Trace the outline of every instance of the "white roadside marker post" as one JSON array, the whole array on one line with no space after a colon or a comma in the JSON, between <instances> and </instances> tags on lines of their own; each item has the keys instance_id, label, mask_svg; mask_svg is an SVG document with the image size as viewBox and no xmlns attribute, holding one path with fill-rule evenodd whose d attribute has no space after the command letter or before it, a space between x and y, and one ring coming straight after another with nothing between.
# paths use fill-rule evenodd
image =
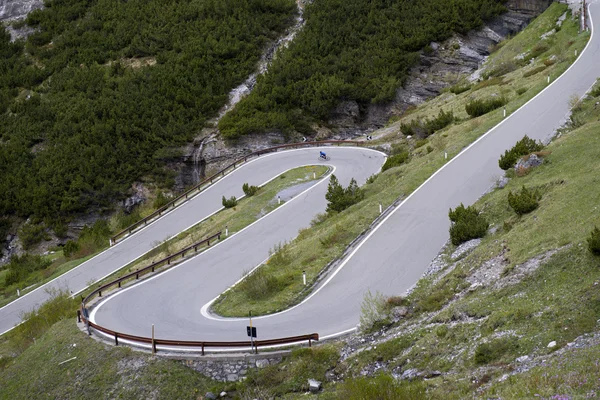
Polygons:
<instances>
[{"instance_id":1,"label":"white roadside marker post","mask_svg":"<svg viewBox=\"0 0 600 400\"><path fill-rule=\"evenodd\" d=\"M306 287L306 273L307 272L303 271L303 283Z\"/></svg>"},{"instance_id":2,"label":"white roadside marker post","mask_svg":"<svg viewBox=\"0 0 600 400\"><path fill-rule=\"evenodd\" d=\"M226 226L225 229L225 235L227 238L228 234L228 226Z\"/></svg>"},{"instance_id":3,"label":"white roadside marker post","mask_svg":"<svg viewBox=\"0 0 600 400\"><path fill-rule=\"evenodd\" d=\"M281 203L281 199L279 195L278 197L278 205L282 204Z\"/></svg>"},{"instance_id":4,"label":"white roadside marker post","mask_svg":"<svg viewBox=\"0 0 600 400\"><path fill-rule=\"evenodd\" d=\"M379 209L380 215L382 212L382 205L383 204L379 203Z\"/></svg>"}]
</instances>

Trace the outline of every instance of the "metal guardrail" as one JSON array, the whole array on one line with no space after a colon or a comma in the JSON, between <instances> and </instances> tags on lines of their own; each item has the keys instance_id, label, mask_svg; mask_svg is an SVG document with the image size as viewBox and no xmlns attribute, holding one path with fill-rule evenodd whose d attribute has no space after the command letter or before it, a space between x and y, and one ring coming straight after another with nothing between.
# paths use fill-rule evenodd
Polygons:
<instances>
[{"instance_id":1,"label":"metal guardrail","mask_svg":"<svg viewBox=\"0 0 600 400\"><path fill-rule=\"evenodd\" d=\"M219 179L225 176L228 171L234 170L240 165L248 161L248 159L271 153L276 152L282 149L289 149L329 145L350 145L359 146L364 142L352 141L343 141L329 140L327 141L307 142L282 145L268 148L251 153L246 156L235 161L210 177L199 183L192 188L173 199L171 201L148 216L136 222L110 238L110 246L116 244L118 240L128 235L133 233L139 228L147 225L154 220L163 216L164 214L177 207L201 192Z\"/></svg>"},{"instance_id":2,"label":"metal guardrail","mask_svg":"<svg viewBox=\"0 0 600 400\"><path fill-rule=\"evenodd\" d=\"M263 340L222 342L206 341L194 341L174 340L137 336L114 331L93 323L83 316L83 311L78 311L78 317L88 328L88 334L91 334L90 328L104 333L114 338L114 344L118 347L120 339L132 342L150 344L154 353L158 352L157 346L179 347L186 348L201 348L201 355L205 355L205 348L250 348L254 351L258 352L258 347L292 344L302 342L308 342L308 346L312 347L312 341L318 341L320 336L316 333L291 337Z\"/></svg>"},{"instance_id":3,"label":"metal guardrail","mask_svg":"<svg viewBox=\"0 0 600 400\"><path fill-rule=\"evenodd\" d=\"M96 295L102 298L102 292L116 285L120 288L123 282L132 278L139 279L141 275L155 271L155 269L165 265L170 265L172 261L178 258L183 258L192 251L197 252L199 247L205 244L210 247L210 242L214 240L220 240L222 232L218 232L210 237L201 241L195 243L180 251L139 270L130 273L118 278L95 289L83 299L80 308L77 312L78 321L86 324L88 330L88 334L91 334L91 329L93 329L113 337L115 345L119 345L119 339L126 340L132 342L151 344L153 353L157 352L157 346L161 345L165 346L176 347L200 348L203 356L205 353L205 348L209 347L218 348L232 348L249 347L258 351L258 347L290 344L307 341L309 346L312 347L312 341L318 341L320 336L316 333L305 335L265 340L222 342L198 341L189 341L165 339L159 339L132 335L111 330L100 325L91 322L88 318L88 310L85 305Z\"/></svg>"},{"instance_id":4,"label":"metal guardrail","mask_svg":"<svg viewBox=\"0 0 600 400\"><path fill-rule=\"evenodd\" d=\"M197 253L197 249L204 244L207 244L210 248L210 242L216 239L219 240L222 232L218 232L210 237L202 240L191 245L178 252L168 256L161 260L157 261L146 267L128 274L108 283L97 288L82 300L83 304L87 303L96 293L100 298L103 291L117 284L120 289L122 282L134 277L139 280L140 275L144 274L150 271L153 272L158 268L166 264L170 265L173 260L179 257L184 258L186 253L193 251Z\"/></svg>"}]
</instances>

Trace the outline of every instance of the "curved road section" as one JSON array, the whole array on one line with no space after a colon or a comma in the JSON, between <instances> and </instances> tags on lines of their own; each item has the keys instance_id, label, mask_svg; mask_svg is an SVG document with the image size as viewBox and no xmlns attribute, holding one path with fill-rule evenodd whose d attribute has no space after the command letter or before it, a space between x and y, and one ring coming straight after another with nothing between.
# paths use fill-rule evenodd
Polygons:
<instances>
[{"instance_id":1,"label":"curved road section","mask_svg":"<svg viewBox=\"0 0 600 400\"><path fill-rule=\"evenodd\" d=\"M324 338L354 329L359 319L360 305L367 290L378 291L390 295L403 293L416 282L448 238L448 209L462 203L471 204L485 192L502 172L497 164L498 156L526 134L535 139L546 139L565 121L569 111L569 98L574 94L581 96L587 92L600 74L600 39L594 35L576 63L560 78L532 100L449 162L408 198L377 227L313 295L299 305L284 312L255 319L260 339L267 339L316 332ZM149 336L151 324L156 324L156 337L187 340L225 341L246 339L247 319L223 319L210 316L206 311L211 301L239 278L243 272L257 266L267 255L268 249L278 242L293 237L315 212L323 209L324 184L320 184L263 220L197 257L157 277L125 290L105 300L95 310L91 319L110 329L136 335ZM364 182L363 167L354 171L344 170L344 181L353 176ZM591 15L600 15L600 2L595 0L590 6ZM332 154L333 161L351 155L344 149ZM270 160L275 167L287 155L279 154ZM354 163L362 166L366 161L367 154L363 154Z\"/></svg>"},{"instance_id":2,"label":"curved road section","mask_svg":"<svg viewBox=\"0 0 600 400\"><path fill-rule=\"evenodd\" d=\"M148 252L160 242L185 230L222 209L221 197L243 197L242 185L247 182L253 185L261 185L286 171L299 166L320 163L318 156L321 148L310 148L269 154L250 161L217 182L189 201L171 211L145 228L128 237L100 254L61 276L0 309L0 334L12 329L16 324L20 323L22 314L38 307L49 298L49 289L67 289L76 294L89 286L91 282L99 281ZM341 178L348 176L347 181L356 176L359 183L364 182L368 176L379 171L385 157L382 153L362 148L335 148L328 147L321 149L333 158L330 164L338 169L336 173ZM321 207L306 212L308 220L318 212L324 211L324 191ZM284 241L290 235L281 237L280 241ZM261 261L268 256L268 252L262 256ZM234 277L240 278L241 272ZM277 242L270 242L271 247Z\"/></svg>"}]
</instances>

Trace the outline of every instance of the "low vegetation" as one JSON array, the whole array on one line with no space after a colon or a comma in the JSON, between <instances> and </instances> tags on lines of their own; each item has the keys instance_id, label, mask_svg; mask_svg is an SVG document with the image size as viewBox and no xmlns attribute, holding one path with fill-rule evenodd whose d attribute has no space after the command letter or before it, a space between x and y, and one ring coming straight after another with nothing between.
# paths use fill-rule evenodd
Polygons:
<instances>
[{"instance_id":1,"label":"low vegetation","mask_svg":"<svg viewBox=\"0 0 600 400\"><path fill-rule=\"evenodd\" d=\"M538 208L541 195L538 190L530 190L523 186L520 192L513 193L512 191L509 191L508 198L508 203L511 208L520 216L531 212Z\"/></svg>"},{"instance_id":2,"label":"low vegetation","mask_svg":"<svg viewBox=\"0 0 600 400\"><path fill-rule=\"evenodd\" d=\"M361 201L364 197L364 193L358 186L356 179L352 178L347 188L345 188L340 184L335 175L332 175L328 186L328 190L325 196L328 202L326 211L329 213L340 212Z\"/></svg>"},{"instance_id":3,"label":"low vegetation","mask_svg":"<svg viewBox=\"0 0 600 400\"><path fill-rule=\"evenodd\" d=\"M473 118L481 116L486 114L507 104L507 98L501 97L484 100L479 99L472 101L465 106L465 109L468 115Z\"/></svg>"},{"instance_id":4,"label":"low vegetation","mask_svg":"<svg viewBox=\"0 0 600 400\"><path fill-rule=\"evenodd\" d=\"M223 207L227 209L230 208L234 208L236 205L237 207L238 202L235 196L231 196L230 198L226 198L224 195L222 198L222 203Z\"/></svg>"},{"instance_id":5,"label":"low vegetation","mask_svg":"<svg viewBox=\"0 0 600 400\"><path fill-rule=\"evenodd\" d=\"M407 136L417 136L421 138L425 138L440 130L445 128L454 122L455 118L452 111L446 112L444 110L440 110L438 116L432 119L427 119L423 120L419 119L413 119L409 124L402 123L400 127L403 134Z\"/></svg>"},{"instance_id":6,"label":"low vegetation","mask_svg":"<svg viewBox=\"0 0 600 400\"><path fill-rule=\"evenodd\" d=\"M515 166L517 162L521 157L537 152L541 151L543 148L543 144L534 140L530 138L526 135L521 140L516 143L514 147L509 150L505 151L504 155L501 156L499 160L499 165L502 170L507 170Z\"/></svg>"},{"instance_id":7,"label":"low vegetation","mask_svg":"<svg viewBox=\"0 0 600 400\"><path fill-rule=\"evenodd\" d=\"M474 206L465 207L462 203L453 210L449 210L449 218L452 223L449 231L452 244L459 245L469 240L483 237L486 233L489 226L488 222L486 220Z\"/></svg>"},{"instance_id":8,"label":"low vegetation","mask_svg":"<svg viewBox=\"0 0 600 400\"><path fill-rule=\"evenodd\" d=\"M588 247L591 253L595 255L600 256L600 229L597 227L595 227L590 234L589 238L587 239L588 245Z\"/></svg>"}]
</instances>

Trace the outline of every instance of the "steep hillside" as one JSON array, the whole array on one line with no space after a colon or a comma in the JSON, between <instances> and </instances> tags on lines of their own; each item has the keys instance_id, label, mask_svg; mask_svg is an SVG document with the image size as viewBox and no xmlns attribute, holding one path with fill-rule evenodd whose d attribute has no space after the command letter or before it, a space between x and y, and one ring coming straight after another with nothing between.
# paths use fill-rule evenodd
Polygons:
<instances>
[{"instance_id":1,"label":"steep hillside","mask_svg":"<svg viewBox=\"0 0 600 400\"><path fill-rule=\"evenodd\" d=\"M104 346L90 340L73 326L75 302L64 293L0 341L0 398L28 398L47 394L60 398L84 398L90 395L131 398L199 398L208 390L226 390L229 399L307 398L308 377L325 383L317 398L332 399L595 398L600 391L600 255L600 245L591 240L594 227L600 227L600 188L598 184L600 149L600 84L582 101L573 98L573 116L554 141L535 155L526 156L523 161L542 160L535 165L508 169L506 176L474 205L491 226L483 238L456 247L449 243L432 263L429 271L406 297L383 298L377 294L365 297L361 334L311 349L296 350L281 363L248 372L246 381L228 385L212 383L175 362L159 361L133 351ZM564 6L554 5L518 37L501 45L483 71L492 78L471 87L460 86L431 101L379 133L379 145L390 146L393 154L384 172L369 181L365 199L338 215L331 229L313 248L328 246L336 252L351 235L342 227L357 225L370 218L364 210L377 210L371 192L377 191L386 201L397 197L393 190L412 190L438 167L441 151L457 152L501 118L500 110L471 120L463 112L471 100L488 98L497 92L507 96L510 110L526 101L545 84L538 68L553 76L564 70L588 37L577 33L576 20L570 19ZM423 136L441 108L455 112L460 119L422 139L400 137L398 129L418 129L417 136ZM525 188L534 194L535 205L525 212L510 200ZM518 65L519 54L537 52L533 65ZM555 29L546 39L547 47L538 47L541 35ZM518 64L509 73L503 68L512 62ZM558 32L555 24L565 17Z\"/></svg>"},{"instance_id":2,"label":"steep hillside","mask_svg":"<svg viewBox=\"0 0 600 400\"><path fill-rule=\"evenodd\" d=\"M0 28L0 51L2 58L0 81L0 113L3 117L0 134L0 215L6 214L45 219L48 225L58 227L72 214L110 206L126 192L134 181L148 176L159 186L171 186L172 175L158 167L177 154L164 150L166 146L186 143L225 104L229 91L244 80L254 69L266 43L280 36L292 21L296 6L293 0L210 1L139 1L117 2L99 0L95 1L46 1L44 9L31 12L24 23L37 30L24 42L11 42L4 28Z\"/></svg>"}]
</instances>

